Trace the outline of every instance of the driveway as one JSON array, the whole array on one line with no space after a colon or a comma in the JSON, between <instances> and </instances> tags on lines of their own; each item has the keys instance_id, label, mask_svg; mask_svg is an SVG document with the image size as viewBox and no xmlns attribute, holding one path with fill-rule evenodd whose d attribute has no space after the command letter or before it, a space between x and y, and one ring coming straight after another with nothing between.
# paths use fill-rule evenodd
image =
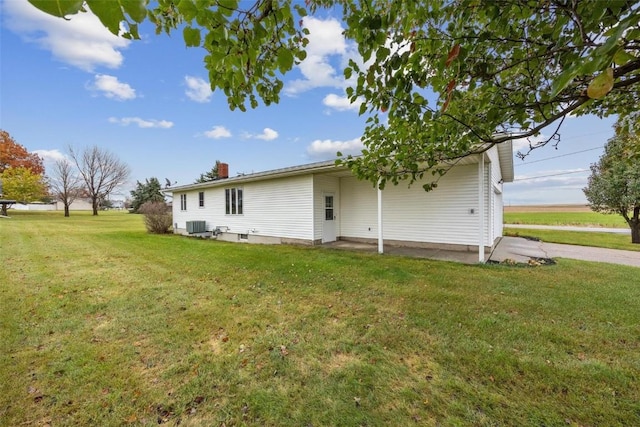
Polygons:
<instances>
[{"instance_id":1,"label":"driveway","mask_svg":"<svg viewBox=\"0 0 640 427\"><path fill-rule=\"evenodd\" d=\"M500 262L509 259L518 262L525 263L534 258L567 258L587 261L602 262L640 267L640 252L592 247L549 243L531 240L520 237L510 237L506 236L501 238L491 254L489 259L493 261Z\"/></svg>"}]
</instances>

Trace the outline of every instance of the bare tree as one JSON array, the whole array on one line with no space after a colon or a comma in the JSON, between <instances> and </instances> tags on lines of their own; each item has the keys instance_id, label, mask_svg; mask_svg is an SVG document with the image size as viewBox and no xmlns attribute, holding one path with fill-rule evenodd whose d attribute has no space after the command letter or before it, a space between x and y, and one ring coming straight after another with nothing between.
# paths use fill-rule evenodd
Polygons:
<instances>
[{"instance_id":1,"label":"bare tree","mask_svg":"<svg viewBox=\"0 0 640 427\"><path fill-rule=\"evenodd\" d=\"M69 207L81 194L83 189L82 178L78 176L73 165L70 160L64 158L58 160L54 163L49 181L51 195L56 199L61 201L64 205L64 216L69 218Z\"/></svg>"},{"instance_id":2,"label":"bare tree","mask_svg":"<svg viewBox=\"0 0 640 427\"><path fill-rule=\"evenodd\" d=\"M86 190L92 202L93 215L98 215L99 202L104 199L120 185L125 183L129 177L130 173L130 168L115 155L96 146L86 148L81 152L74 151L72 147L68 147L70 155L78 169L86 185Z\"/></svg>"}]
</instances>

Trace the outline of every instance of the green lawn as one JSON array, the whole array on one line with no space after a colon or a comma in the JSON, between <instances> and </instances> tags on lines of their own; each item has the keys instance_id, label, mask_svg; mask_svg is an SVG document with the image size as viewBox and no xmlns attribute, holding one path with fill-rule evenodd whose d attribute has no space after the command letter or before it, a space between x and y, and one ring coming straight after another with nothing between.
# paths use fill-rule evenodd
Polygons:
<instances>
[{"instance_id":1,"label":"green lawn","mask_svg":"<svg viewBox=\"0 0 640 427\"><path fill-rule=\"evenodd\" d=\"M598 212L505 212L504 217L505 224L524 224L547 225L584 226L622 228L629 228L622 216L618 215L597 213Z\"/></svg>"},{"instance_id":2,"label":"green lawn","mask_svg":"<svg viewBox=\"0 0 640 427\"><path fill-rule=\"evenodd\" d=\"M56 213L11 213L13 219L0 219L0 421L1 425L104 426L137 425L226 426L384 426L395 425L448 426L640 426L640 291L637 268L563 260L556 265L536 268L461 264L314 248L233 244L168 235L147 235L139 215L104 213L97 217L74 213L67 219Z\"/></svg>"},{"instance_id":3,"label":"green lawn","mask_svg":"<svg viewBox=\"0 0 640 427\"><path fill-rule=\"evenodd\" d=\"M504 235L511 236L520 236L533 237L541 240L545 242L586 246L635 251L640 251L640 245L631 243L631 236L626 234L621 234L601 232L582 232L558 230L549 230L510 228L507 223L504 230Z\"/></svg>"}]
</instances>

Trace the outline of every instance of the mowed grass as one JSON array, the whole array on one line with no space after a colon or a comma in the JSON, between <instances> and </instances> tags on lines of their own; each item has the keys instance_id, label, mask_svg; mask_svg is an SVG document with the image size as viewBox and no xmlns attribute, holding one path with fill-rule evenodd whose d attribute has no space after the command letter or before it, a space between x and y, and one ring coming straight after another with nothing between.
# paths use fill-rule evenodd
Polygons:
<instances>
[{"instance_id":1,"label":"mowed grass","mask_svg":"<svg viewBox=\"0 0 640 427\"><path fill-rule=\"evenodd\" d=\"M640 245L631 243L631 236L627 234L570 231L560 230L519 229L509 228L509 224L565 226L600 227L611 228L630 228L621 215L605 214L589 211L575 211L569 207L563 212L561 207L544 212L540 207L532 206L531 211L527 211L527 206L521 206L514 212L505 211L504 216L505 227L504 234L510 236L519 236L534 237L546 242L587 246L636 251L640 251Z\"/></svg>"},{"instance_id":2,"label":"mowed grass","mask_svg":"<svg viewBox=\"0 0 640 427\"><path fill-rule=\"evenodd\" d=\"M562 260L555 266L531 268L496 265L477 266L316 248L233 244L174 236L147 235L139 215L102 213L97 217L75 213L68 219L57 213L12 213L13 219L0 219L0 348L0 422L5 426L28 425L76 426L80 425L283 426L386 426L390 425L459 426L466 425L623 426L640 425L640 287L637 268Z\"/></svg>"},{"instance_id":3,"label":"mowed grass","mask_svg":"<svg viewBox=\"0 0 640 427\"><path fill-rule=\"evenodd\" d=\"M507 223L504 230L504 235L519 237L531 237L539 239L545 242L576 245L597 247L633 251L640 251L640 245L631 243L631 236L627 234L623 234L600 232L584 232L557 230L547 230L515 228L509 228Z\"/></svg>"},{"instance_id":4,"label":"mowed grass","mask_svg":"<svg viewBox=\"0 0 640 427\"><path fill-rule=\"evenodd\" d=\"M504 212L504 224L523 224L546 225L576 226L595 227L620 228L629 228L623 217L619 215L598 213L599 212L566 212L554 211L548 212L533 211L529 212ZM526 210L526 207L521 208Z\"/></svg>"}]
</instances>

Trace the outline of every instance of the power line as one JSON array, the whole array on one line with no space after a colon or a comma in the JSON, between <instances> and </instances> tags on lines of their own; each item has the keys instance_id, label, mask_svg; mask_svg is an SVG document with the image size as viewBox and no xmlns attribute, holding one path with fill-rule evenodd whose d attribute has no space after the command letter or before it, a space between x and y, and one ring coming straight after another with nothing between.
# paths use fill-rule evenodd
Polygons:
<instances>
[{"instance_id":1,"label":"power line","mask_svg":"<svg viewBox=\"0 0 640 427\"><path fill-rule=\"evenodd\" d=\"M524 178L514 179L513 182L530 180L539 178L552 177L571 174L579 173L583 173L588 171L588 169L582 169L584 170L580 170L551 174Z\"/></svg>"},{"instance_id":2,"label":"power line","mask_svg":"<svg viewBox=\"0 0 640 427\"><path fill-rule=\"evenodd\" d=\"M574 152L546 158L541 159L527 162L519 163L513 166L519 166L531 164L540 162L554 159L582 153L586 152L600 149L604 147L605 146L598 146L600 147L596 147L579 151Z\"/></svg>"}]
</instances>

